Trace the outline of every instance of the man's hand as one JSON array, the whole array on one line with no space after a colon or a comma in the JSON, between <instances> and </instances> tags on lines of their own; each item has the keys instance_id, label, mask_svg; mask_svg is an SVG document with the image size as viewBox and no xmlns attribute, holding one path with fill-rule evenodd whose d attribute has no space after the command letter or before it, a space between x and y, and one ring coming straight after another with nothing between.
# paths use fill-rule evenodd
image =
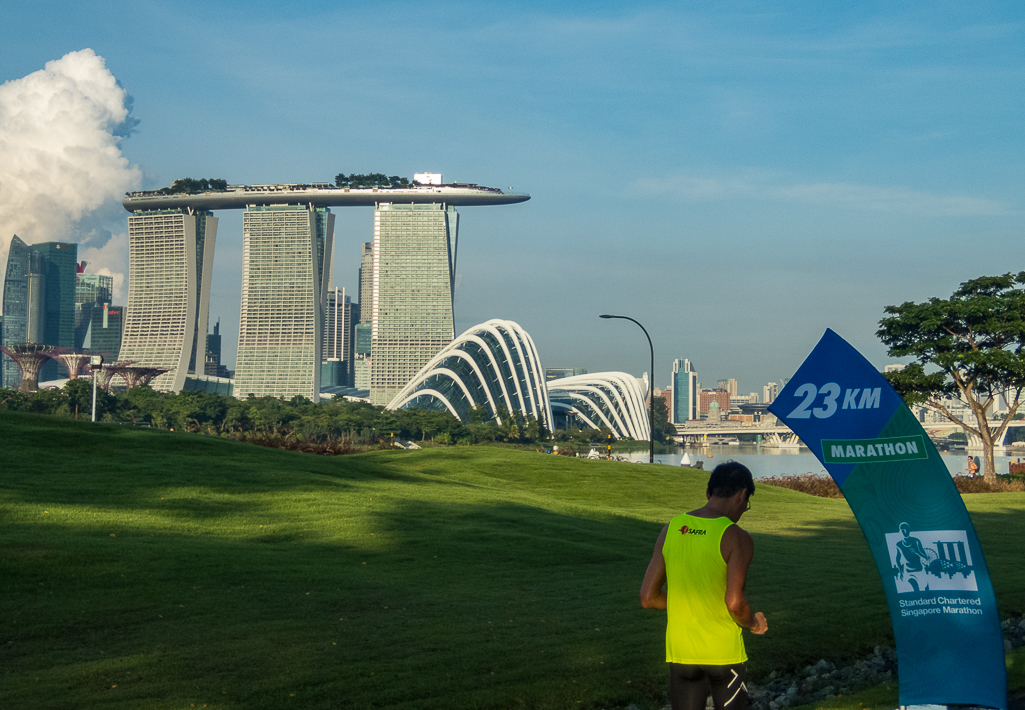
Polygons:
<instances>
[{"instance_id":1,"label":"man's hand","mask_svg":"<svg viewBox=\"0 0 1025 710\"><path fill-rule=\"evenodd\" d=\"M768 628L767 620L762 612L756 612L754 615L754 626L750 628L753 634L762 635L766 633Z\"/></svg>"}]
</instances>

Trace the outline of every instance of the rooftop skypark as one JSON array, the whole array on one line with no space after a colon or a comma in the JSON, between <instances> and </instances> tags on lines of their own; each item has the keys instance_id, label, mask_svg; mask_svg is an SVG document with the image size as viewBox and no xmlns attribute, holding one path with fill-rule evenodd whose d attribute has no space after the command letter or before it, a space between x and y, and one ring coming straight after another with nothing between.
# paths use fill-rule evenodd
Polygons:
<instances>
[{"instance_id":1,"label":"rooftop skypark","mask_svg":"<svg viewBox=\"0 0 1025 710\"><path fill-rule=\"evenodd\" d=\"M424 183L381 174L357 175L338 174L335 183L300 183L249 185L231 185L222 180L185 178L177 180L167 189L127 192L122 204L127 211L134 212L185 207L210 210L225 209L243 209L249 205L284 204L310 204L316 207L349 206L373 206L380 203L443 203L454 206L476 206L519 203L530 199L530 194L504 193L501 189L469 183Z\"/></svg>"}]
</instances>

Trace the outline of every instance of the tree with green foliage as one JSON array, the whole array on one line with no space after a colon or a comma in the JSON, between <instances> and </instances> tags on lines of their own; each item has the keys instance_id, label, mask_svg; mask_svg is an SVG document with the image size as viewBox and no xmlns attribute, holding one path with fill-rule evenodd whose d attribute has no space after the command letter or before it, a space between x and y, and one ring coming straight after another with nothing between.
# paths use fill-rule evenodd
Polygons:
<instances>
[{"instance_id":1,"label":"tree with green foliage","mask_svg":"<svg viewBox=\"0 0 1025 710\"><path fill-rule=\"evenodd\" d=\"M653 401L654 429L654 440L658 442L664 442L673 438L676 434L675 426L669 422L669 410L664 397L656 396Z\"/></svg>"},{"instance_id":2,"label":"tree with green foliage","mask_svg":"<svg viewBox=\"0 0 1025 710\"><path fill-rule=\"evenodd\" d=\"M163 190L166 194L196 194L211 191L225 191L227 188L227 181L223 179L211 179L207 178L199 179L194 179L188 177L175 180L170 187Z\"/></svg>"},{"instance_id":3,"label":"tree with green foliage","mask_svg":"<svg viewBox=\"0 0 1025 710\"><path fill-rule=\"evenodd\" d=\"M995 484L994 442L1000 439L1019 409L1025 378L1025 272L989 277L981 277L962 283L949 299L932 298L922 303L906 302L898 306L887 306L877 334L892 357L912 357L914 361L902 370L887 374L887 378L909 406L922 404L939 412L982 442L985 463L984 474L987 481ZM960 402L970 408L974 424L957 416L949 405L952 401ZM998 423L990 417L999 407L1001 398L1007 406L1007 415Z\"/></svg>"},{"instance_id":4,"label":"tree with green foliage","mask_svg":"<svg viewBox=\"0 0 1025 710\"><path fill-rule=\"evenodd\" d=\"M363 189L376 187L393 188L400 188L409 187L410 184L407 178L396 176L386 176L381 173L360 174L354 173L350 175L343 173L338 173L335 178L335 187Z\"/></svg>"}]
</instances>

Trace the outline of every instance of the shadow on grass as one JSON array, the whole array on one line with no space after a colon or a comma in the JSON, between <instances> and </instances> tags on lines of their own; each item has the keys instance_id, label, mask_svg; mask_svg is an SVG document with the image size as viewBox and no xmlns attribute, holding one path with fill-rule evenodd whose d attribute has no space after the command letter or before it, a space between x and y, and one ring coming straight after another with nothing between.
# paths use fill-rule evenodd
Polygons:
<instances>
[{"instance_id":1,"label":"shadow on grass","mask_svg":"<svg viewBox=\"0 0 1025 710\"><path fill-rule=\"evenodd\" d=\"M295 693L305 707L508 707L520 700L528 707L552 707L612 700L647 704L646 694L662 692L661 619L636 607L637 560L632 550L652 537L651 525L625 519L615 526L522 506L400 503L360 544L325 542L324 520L296 524L278 534L238 540L208 534L123 530L114 537L58 526L9 522L0 526L3 615L0 651L6 702L39 708L108 704L113 684L126 707L154 698L231 707L279 707Z\"/></svg>"},{"instance_id":2,"label":"shadow on grass","mask_svg":"<svg viewBox=\"0 0 1025 710\"><path fill-rule=\"evenodd\" d=\"M330 457L269 449L230 440L192 434L107 425L33 415L0 412L0 441L4 441L5 471L19 473L3 482L9 500L65 505L158 509L162 507L199 518L222 515L225 505L195 494L199 492L214 493L232 500L231 505L242 504L234 498L262 494L285 494L307 489L320 491L326 487L342 494L361 482L384 480L401 482L422 480L388 464L389 453ZM190 489L192 496L174 496L174 503L162 503L160 493L174 490Z\"/></svg>"}]
</instances>

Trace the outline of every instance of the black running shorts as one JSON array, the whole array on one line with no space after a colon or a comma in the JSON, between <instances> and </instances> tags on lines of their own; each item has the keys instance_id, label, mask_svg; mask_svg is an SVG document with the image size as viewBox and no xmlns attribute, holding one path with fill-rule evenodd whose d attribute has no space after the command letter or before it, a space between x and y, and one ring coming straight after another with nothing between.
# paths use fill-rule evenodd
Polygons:
<instances>
[{"instance_id":1,"label":"black running shorts","mask_svg":"<svg viewBox=\"0 0 1025 710\"><path fill-rule=\"evenodd\" d=\"M746 668L744 663L730 665L700 665L670 664L670 701L672 710L705 710L708 696L711 692L715 710L748 710L748 698L746 686Z\"/></svg>"}]
</instances>

